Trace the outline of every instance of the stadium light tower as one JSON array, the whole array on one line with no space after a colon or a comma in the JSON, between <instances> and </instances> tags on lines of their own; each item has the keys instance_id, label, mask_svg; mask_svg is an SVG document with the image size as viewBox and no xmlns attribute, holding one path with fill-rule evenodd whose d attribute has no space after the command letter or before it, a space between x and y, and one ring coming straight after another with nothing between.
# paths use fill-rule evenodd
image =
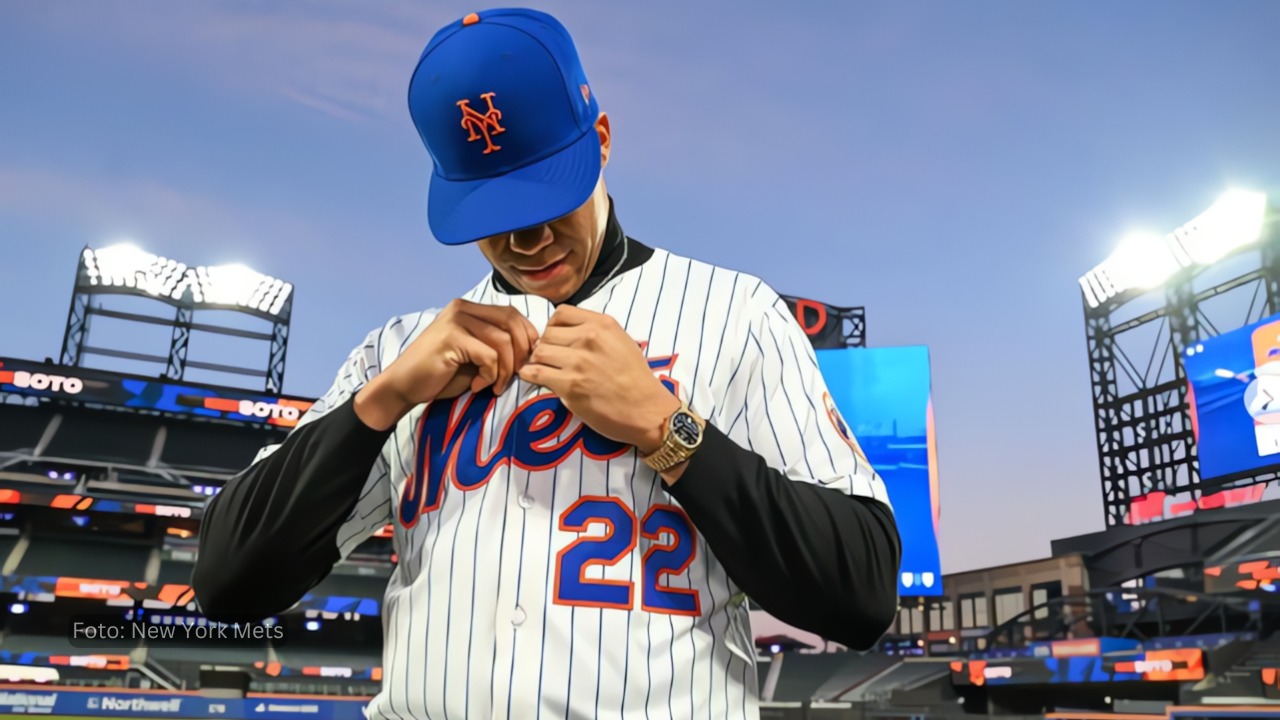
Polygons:
<instances>
[{"instance_id":1,"label":"stadium light tower","mask_svg":"<svg viewBox=\"0 0 1280 720\"><path fill-rule=\"evenodd\" d=\"M1201 480L1186 376L1181 360L1183 351L1206 339L1280 312L1280 234L1274 227L1266 193L1235 188L1223 194L1207 210L1171 232L1136 234L1125 238L1108 258L1079 278L1084 307L1097 440L1107 526L1152 520L1151 502L1163 509L1167 501L1197 499L1202 492L1266 481L1262 476L1221 477L1206 485ZM1253 262L1243 271L1240 263L1221 261L1247 255ZM1154 297L1159 305L1153 310L1150 303L1132 304L1135 300ZM1215 317L1215 312L1233 313L1229 318ZM1243 298L1234 304L1224 298Z\"/></svg>"},{"instance_id":2,"label":"stadium light tower","mask_svg":"<svg viewBox=\"0 0 1280 720\"><path fill-rule=\"evenodd\" d=\"M282 388L294 288L290 283L257 272L240 264L191 267L175 260L151 254L128 242L97 249L85 247L81 254L60 360L62 365L81 366L87 356L96 355L165 365L164 377L181 381L188 368L262 378L267 392L280 393ZM132 351L88 345L90 317L108 317L126 321L171 327L171 340L167 357ZM191 332L196 331L270 342L266 370L187 360ZM105 295L129 295L150 298L173 307L177 311L171 319L92 306L91 298ZM194 322L196 310L230 310L267 321L272 327L268 333Z\"/></svg>"},{"instance_id":3,"label":"stadium light tower","mask_svg":"<svg viewBox=\"0 0 1280 720\"><path fill-rule=\"evenodd\" d=\"M1167 235L1139 234L1126 238L1113 254L1079 280L1087 305L1091 308L1097 308L1132 291L1144 292L1161 286L1181 270L1210 266L1237 250L1255 243L1262 235L1268 200L1264 193L1233 189L1224 194L1204 213Z\"/></svg>"}]
</instances>

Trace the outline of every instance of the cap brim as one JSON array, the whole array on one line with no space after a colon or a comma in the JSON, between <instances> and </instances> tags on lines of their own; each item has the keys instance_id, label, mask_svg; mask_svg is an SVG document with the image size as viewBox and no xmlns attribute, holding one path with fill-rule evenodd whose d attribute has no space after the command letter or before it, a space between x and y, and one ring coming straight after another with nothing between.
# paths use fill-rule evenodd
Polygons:
<instances>
[{"instance_id":1,"label":"cap brim","mask_svg":"<svg viewBox=\"0 0 1280 720\"><path fill-rule=\"evenodd\" d=\"M436 175L432 175L428 195L428 221L432 234L444 245L463 245L488 237L546 223L575 211L589 199L599 180L601 169L601 149L599 135L593 130L559 152L540 161L498 177L471 181L450 181Z\"/></svg>"}]
</instances>

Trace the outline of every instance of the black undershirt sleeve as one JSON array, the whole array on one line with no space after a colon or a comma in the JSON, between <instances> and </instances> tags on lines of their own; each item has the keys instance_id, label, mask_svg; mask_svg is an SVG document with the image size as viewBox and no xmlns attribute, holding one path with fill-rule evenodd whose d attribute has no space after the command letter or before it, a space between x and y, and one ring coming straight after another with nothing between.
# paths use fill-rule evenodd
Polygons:
<instances>
[{"instance_id":1,"label":"black undershirt sleeve","mask_svg":"<svg viewBox=\"0 0 1280 720\"><path fill-rule=\"evenodd\" d=\"M211 620L222 622L255 622L288 609L329 574L339 558L337 534L359 500L371 470L391 431L380 432L367 427L356 415L351 397L324 415L295 429L276 450L233 478L208 504L200 527L199 550L191 582L201 612Z\"/></svg>"},{"instance_id":2,"label":"black undershirt sleeve","mask_svg":"<svg viewBox=\"0 0 1280 720\"><path fill-rule=\"evenodd\" d=\"M753 603L783 622L859 651L872 648L891 624L897 611L897 578L901 557L901 541L891 509L873 498L849 495L811 482L794 481L769 466L762 457L738 444L708 423L702 443L677 482L666 491L678 501L732 579Z\"/></svg>"}]
</instances>

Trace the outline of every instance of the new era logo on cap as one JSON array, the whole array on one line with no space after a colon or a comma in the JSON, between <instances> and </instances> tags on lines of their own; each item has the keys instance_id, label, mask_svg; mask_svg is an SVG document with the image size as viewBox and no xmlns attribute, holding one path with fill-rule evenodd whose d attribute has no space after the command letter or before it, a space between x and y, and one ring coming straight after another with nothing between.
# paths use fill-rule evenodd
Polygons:
<instances>
[{"instance_id":1,"label":"new era logo on cap","mask_svg":"<svg viewBox=\"0 0 1280 720\"><path fill-rule=\"evenodd\" d=\"M534 10L506 9L473 13L439 31L425 49L409 84L410 115L434 165L428 200L428 218L434 235L445 244L459 244L541 223L572 212L589 198L601 172L599 138L593 126L600 112L567 29L551 16Z\"/></svg>"}]
</instances>

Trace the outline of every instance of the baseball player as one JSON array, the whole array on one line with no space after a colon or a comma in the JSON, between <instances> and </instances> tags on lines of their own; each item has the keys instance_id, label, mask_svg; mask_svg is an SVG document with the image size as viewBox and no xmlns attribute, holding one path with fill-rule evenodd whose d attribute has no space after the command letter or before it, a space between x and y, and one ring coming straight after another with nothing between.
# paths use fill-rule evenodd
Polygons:
<instances>
[{"instance_id":1,"label":"baseball player","mask_svg":"<svg viewBox=\"0 0 1280 720\"><path fill-rule=\"evenodd\" d=\"M392 522L399 561L389 581L382 613L385 637L382 688L366 709L369 718L755 718L759 715L753 640L744 596L785 622L857 649L870 648L894 618L900 543L885 489L831 402L810 343L776 292L757 278L646 246L624 233L602 176L611 152L611 131L564 26L544 13L512 8L472 14L440 30L426 47L410 81L407 104L434 165L428 200L429 227L441 244L478 246L493 268L472 290L443 309L393 318L358 344L328 390L281 445L268 448L208 504L193 583L201 611L216 621L253 621L289 609L371 532Z\"/></svg>"}]
</instances>

